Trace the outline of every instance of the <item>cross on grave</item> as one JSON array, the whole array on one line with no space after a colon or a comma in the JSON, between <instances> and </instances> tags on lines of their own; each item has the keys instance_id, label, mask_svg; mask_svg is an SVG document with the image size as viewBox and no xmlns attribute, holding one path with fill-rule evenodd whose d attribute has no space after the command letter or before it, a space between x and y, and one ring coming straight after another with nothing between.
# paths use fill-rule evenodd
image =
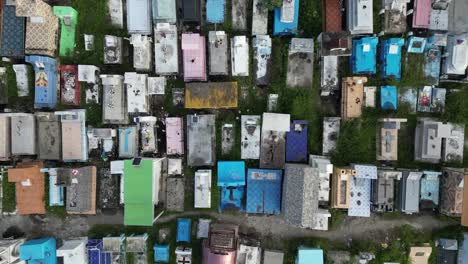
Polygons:
<instances>
[{"instance_id":1,"label":"cross on grave","mask_svg":"<svg viewBox=\"0 0 468 264\"><path fill-rule=\"evenodd\" d=\"M183 259L178 259L177 262L177 264L190 264L191 262L190 257L183 256L179 256ZM184 246L183 246L181 251L184 252L186 252L187 248Z\"/></svg>"},{"instance_id":2,"label":"cross on grave","mask_svg":"<svg viewBox=\"0 0 468 264\"><path fill-rule=\"evenodd\" d=\"M389 184L387 179L385 179L385 182L379 185L382 186L383 186L384 190L384 198L387 198L387 187L390 186L390 182Z\"/></svg>"},{"instance_id":3,"label":"cross on grave","mask_svg":"<svg viewBox=\"0 0 468 264\"><path fill-rule=\"evenodd\" d=\"M182 264L189 264L190 262L190 260L186 260L186 259L185 255L180 261L179 259L177 263Z\"/></svg>"}]
</instances>

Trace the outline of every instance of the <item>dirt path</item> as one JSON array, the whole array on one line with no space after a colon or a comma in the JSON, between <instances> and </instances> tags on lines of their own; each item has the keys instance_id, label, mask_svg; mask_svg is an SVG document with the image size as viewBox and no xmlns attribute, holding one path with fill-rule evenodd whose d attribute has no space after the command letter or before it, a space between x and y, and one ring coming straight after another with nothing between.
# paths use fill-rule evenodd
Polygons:
<instances>
[{"instance_id":1,"label":"dirt path","mask_svg":"<svg viewBox=\"0 0 468 264\"><path fill-rule=\"evenodd\" d=\"M178 217L189 216L207 215L218 220L217 221L238 224L241 228L241 232L263 237L274 238L280 240L284 240L302 237L314 237L325 238L334 241L345 242L349 239L360 240L384 240L388 237L392 237L392 231L396 228L406 224L410 225L419 230L434 230L459 223L452 221L443 221L435 217L426 215L420 216L402 216L397 219L387 219L380 216L373 216L369 218L348 217L338 229L325 232L305 229L289 226L283 221L281 217L273 216L251 216L243 214L234 215L209 212L190 211L178 214L173 214L160 217L156 223L166 223L174 220ZM123 216L121 211L111 215L81 216L70 216L64 219L53 217L44 218L24 216L9 216L0 218L0 232L3 233L8 227L16 226L31 237L50 235L60 238L68 238L81 236L85 236L90 228L97 224L123 224Z\"/></svg>"},{"instance_id":2,"label":"dirt path","mask_svg":"<svg viewBox=\"0 0 468 264\"><path fill-rule=\"evenodd\" d=\"M241 231L248 233L256 233L263 237L274 237L280 239L287 239L303 237L317 237L329 239L335 241L346 242L349 238L356 239L367 239L374 240L378 239L383 240L387 237L391 237L391 234L395 228L405 225L410 225L416 229L421 230L433 230L442 228L447 226L459 224L454 221L442 221L435 217L426 215L418 216L402 216L397 219L386 219L380 216L374 215L368 218L347 217L338 229L327 231L320 231L304 229L290 226L285 223L281 217L273 216L259 216L237 215L234 217L230 215L211 212L212 213L203 213L224 222L233 223L241 226ZM193 216L200 215L200 212L187 212L179 214L160 217L156 223L162 223L169 222L178 217L185 216Z\"/></svg>"}]
</instances>

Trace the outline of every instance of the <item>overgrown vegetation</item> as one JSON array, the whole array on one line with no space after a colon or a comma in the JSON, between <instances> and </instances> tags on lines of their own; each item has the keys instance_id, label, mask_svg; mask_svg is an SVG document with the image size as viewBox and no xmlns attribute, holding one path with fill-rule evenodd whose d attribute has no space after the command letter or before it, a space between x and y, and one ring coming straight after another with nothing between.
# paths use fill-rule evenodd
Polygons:
<instances>
[{"instance_id":1,"label":"overgrown vegetation","mask_svg":"<svg viewBox=\"0 0 468 264\"><path fill-rule=\"evenodd\" d=\"M273 11L276 8L278 8L282 6L282 0L261 0L260 2L265 6L267 7L269 11Z\"/></svg>"},{"instance_id":2,"label":"overgrown vegetation","mask_svg":"<svg viewBox=\"0 0 468 264\"><path fill-rule=\"evenodd\" d=\"M32 66L28 65L29 71L29 79L30 81L29 86L30 90L29 91L29 95L24 97L18 97L18 89L16 81L16 75L14 71L11 63L0 62L0 66L6 68L7 78L7 84L8 106L10 109L14 109L18 111L24 111L28 112L32 110L34 106L34 91L33 87L34 83L34 71L32 70Z\"/></svg>"},{"instance_id":3,"label":"overgrown vegetation","mask_svg":"<svg viewBox=\"0 0 468 264\"><path fill-rule=\"evenodd\" d=\"M442 116L443 120L445 121L463 124L468 124L468 88L461 86L459 91L453 92L447 95L446 101L446 105L445 110Z\"/></svg>"},{"instance_id":4,"label":"overgrown vegetation","mask_svg":"<svg viewBox=\"0 0 468 264\"><path fill-rule=\"evenodd\" d=\"M2 193L3 197L2 198L2 211L5 212L14 212L16 209L16 200L15 183L13 182L8 182L8 173L4 173L2 177Z\"/></svg>"},{"instance_id":5,"label":"overgrown vegetation","mask_svg":"<svg viewBox=\"0 0 468 264\"><path fill-rule=\"evenodd\" d=\"M349 251L352 257L362 252L371 252L377 257L369 263L378 264L387 262L404 263L409 263L408 255L411 246L424 246L428 245L433 247L432 254L428 263L435 264L435 259L436 249L434 245L434 241L440 238L461 239L464 231L465 233L468 229L458 226L451 226L438 230L434 230L431 232L421 232L408 225L397 228L390 233L391 237L385 242L381 243L374 241L351 240L346 244L333 242L325 239L311 238L300 238L291 240L283 241L282 245L277 249L285 251L285 263L289 264L293 264L297 255L297 249L301 246L317 248L322 248L325 252L325 263L329 263L326 254L329 251Z\"/></svg>"},{"instance_id":6,"label":"overgrown vegetation","mask_svg":"<svg viewBox=\"0 0 468 264\"><path fill-rule=\"evenodd\" d=\"M69 58L62 58L62 63L67 64L67 63L74 64L87 64L96 65L101 68L101 71L104 72L101 67L104 67L103 55L104 39L104 35L112 35L124 37L128 36L126 29L119 29L113 26L110 21L110 17L108 16L107 1L96 1L78 0L72 2L72 6L78 11L78 22L76 30L76 45L74 57ZM105 67L105 73L122 73L131 69L128 56L124 56L124 64L117 67L109 66ZM95 38L93 51L85 51L84 42L84 34L92 34Z\"/></svg>"},{"instance_id":7,"label":"overgrown vegetation","mask_svg":"<svg viewBox=\"0 0 468 264\"><path fill-rule=\"evenodd\" d=\"M300 1L299 10L299 25L298 23L299 34L301 37L314 38L318 36L322 31L322 1L317 0L315 1L307 0L305 1Z\"/></svg>"},{"instance_id":8,"label":"overgrown vegetation","mask_svg":"<svg viewBox=\"0 0 468 264\"><path fill-rule=\"evenodd\" d=\"M345 219L347 215L345 211L337 209L330 209L330 214L331 214L329 226L329 230L333 230L338 228L342 224Z\"/></svg>"},{"instance_id":9,"label":"overgrown vegetation","mask_svg":"<svg viewBox=\"0 0 468 264\"><path fill-rule=\"evenodd\" d=\"M362 118L343 122L342 123L336 149L332 155L332 163L338 166L346 166L352 163L366 163L371 164L375 163L376 157L376 134L378 122L378 114L372 109L365 109Z\"/></svg>"}]
</instances>

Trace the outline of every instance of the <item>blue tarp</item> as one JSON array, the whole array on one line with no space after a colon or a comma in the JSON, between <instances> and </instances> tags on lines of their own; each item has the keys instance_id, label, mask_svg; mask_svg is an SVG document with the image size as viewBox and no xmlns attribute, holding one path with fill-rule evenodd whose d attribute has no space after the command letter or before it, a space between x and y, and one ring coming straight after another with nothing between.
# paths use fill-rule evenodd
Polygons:
<instances>
[{"instance_id":1,"label":"blue tarp","mask_svg":"<svg viewBox=\"0 0 468 264\"><path fill-rule=\"evenodd\" d=\"M206 12L207 22L210 23L220 23L224 22L225 4L225 0L207 0L206 3Z\"/></svg>"},{"instance_id":2,"label":"blue tarp","mask_svg":"<svg viewBox=\"0 0 468 264\"><path fill-rule=\"evenodd\" d=\"M398 99L397 92L397 88L394 86L382 86L380 96L381 108L385 110L396 110L397 108L397 103Z\"/></svg>"},{"instance_id":3,"label":"blue tarp","mask_svg":"<svg viewBox=\"0 0 468 264\"><path fill-rule=\"evenodd\" d=\"M185 218L178 218L177 221L177 237L176 241L179 242L190 242L191 240L191 219Z\"/></svg>"},{"instance_id":4,"label":"blue tarp","mask_svg":"<svg viewBox=\"0 0 468 264\"><path fill-rule=\"evenodd\" d=\"M409 37L407 47L407 52L410 53L422 53L424 52L427 40L426 38L411 36L413 37Z\"/></svg>"},{"instance_id":5,"label":"blue tarp","mask_svg":"<svg viewBox=\"0 0 468 264\"><path fill-rule=\"evenodd\" d=\"M25 47L25 17L16 17L15 11L16 7L11 5L5 5L5 0L4 2L1 19L1 35L0 56L11 57L24 57Z\"/></svg>"},{"instance_id":6,"label":"blue tarp","mask_svg":"<svg viewBox=\"0 0 468 264\"><path fill-rule=\"evenodd\" d=\"M308 121L300 120L295 120L291 123L290 130L286 135L286 162L298 162L307 163L307 153L308 155L307 149Z\"/></svg>"},{"instance_id":7,"label":"blue tarp","mask_svg":"<svg viewBox=\"0 0 468 264\"><path fill-rule=\"evenodd\" d=\"M350 62L351 64L351 69L353 74L375 74L376 70L376 58L378 39L377 37L363 37L365 38L357 39L353 40L352 54Z\"/></svg>"},{"instance_id":8,"label":"blue tarp","mask_svg":"<svg viewBox=\"0 0 468 264\"><path fill-rule=\"evenodd\" d=\"M281 210L281 197L282 175L282 170L254 169L248 169L247 180L247 194L246 211L247 213L268 214L280 214Z\"/></svg>"},{"instance_id":9,"label":"blue tarp","mask_svg":"<svg viewBox=\"0 0 468 264\"><path fill-rule=\"evenodd\" d=\"M381 77L386 78L392 77L399 80L401 77L401 56L402 48L404 44L404 38L391 38L382 42L382 47L380 55L381 59Z\"/></svg>"},{"instance_id":10,"label":"blue tarp","mask_svg":"<svg viewBox=\"0 0 468 264\"><path fill-rule=\"evenodd\" d=\"M56 249L56 240L53 238L42 238L40 239L36 239L27 241L20 246L19 251L20 255L20 259L26 261L30 264L40 264L38 263L47 264L57 264Z\"/></svg>"},{"instance_id":11,"label":"blue tarp","mask_svg":"<svg viewBox=\"0 0 468 264\"><path fill-rule=\"evenodd\" d=\"M237 187L225 187L221 188L221 195L220 208L219 208L221 212L226 209L231 209L244 211L243 201L245 196L245 187L243 186L239 186Z\"/></svg>"},{"instance_id":12,"label":"blue tarp","mask_svg":"<svg viewBox=\"0 0 468 264\"><path fill-rule=\"evenodd\" d=\"M155 244L153 248L154 252L154 262L165 263L169 263L169 257L170 255L169 250L170 246L168 245L159 245Z\"/></svg>"},{"instance_id":13,"label":"blue tarp","mask_svg":"<svg viewBox=\"0 0 468 264\"><path fill-rule=\"evenodd\" d=\"M295 1L294 10L294 18L293 22L289 23L281 22L281 8L275 8L274 13L273 35L296 35L297 33L298 22L299 16L299 0L293 0Z\"/></svg>"},{"instance_id":14,"label":"blue tarp","mask_svg":"<svg viewBox=\"0 0 468 264\"><path fill-rule=\"evenodd\" d=\"M48 57L42 56L26 56L26 62L30 63L33 67L35 72L35 95L34 108L55 108L57 100L57 64L56 60Z\"/></svg>"},{"instance_id":15,"label":"blue tarp","mask_svg":"<svg viewBox=\"0 0 468 264\"><path fill-rule=\"evenodd\" d=\"M245 165L244 161L218 161L218 187L237 186L245 186Z\"/></svg>"},{"instance_id":16,"label":"blue tarp","mask_svg":"<svg viewBox=\"0 0 468 264\"><path fill-rule=\"evenodd\" d=\"M217 184L220 188L221 196L220 207L220 211L227 209L238 209L243 210L243 201L245 194L245 186L246 182L245 177L245 163L242 161L219 161L218 164L218 182Z\"/></svg>"},{"instance_id":17,"label":"blue tarp","mask_svg":"<svg viewBox=\"0 0 468 264\"><path fill-rule=\"evenodd\" d=\"M88 257L89 264L110 264L110 253L104 253L103 250L103 240L101 239L89 239L87 243L87 247Z\"/></svg>"}]
</instances>

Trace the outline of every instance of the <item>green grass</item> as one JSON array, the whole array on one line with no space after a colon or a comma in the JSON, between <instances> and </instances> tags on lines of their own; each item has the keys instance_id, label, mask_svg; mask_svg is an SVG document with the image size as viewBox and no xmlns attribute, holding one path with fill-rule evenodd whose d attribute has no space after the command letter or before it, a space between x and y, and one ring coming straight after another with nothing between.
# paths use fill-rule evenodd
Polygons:
<instances>
[{"instance_id":1,"label":"green grass","mask_svg":"<svg viewBox=\"0 0 468 264\"><path fill-rule=\"evenodd\" d=\"M347 214L345 211L337 209L330 209L330 215L331 213L330 221L329 230L333 230L338 228L343 222L345 219L347 215Z\"/></svg>"},{"instance_id":2,"label":"green grass","mask_svg":"<svg viewBox=\"0 0 468 264\"><path fill-rule=\"evenodd\" d=\"M275 93L279 94L277 112L290 114L292 120L305 120L309 121L308 134L308 146L309 152L319 154L321 149L320 139L321 137L321 126L316 126L320 121L322 114L319 108L320 104L319 89L320 91L320 75L318 65L315 63L314 72L313 87L293 88L286 87L286 78L289 40L276 37L273 40L272 65L275 65L272 69L272 82L270 88L271 93Z\"/></svg>"},{"instance_id":3,"label":"green grass","mask_svg":"<svg viewBox=\"0 0 468 264\"><path fill-rule=\"evenodd\" d=\"M2 208L3 212L14 212L16 209L15 183L11 182L8 182L8 173L4 173L2 179L2 192L3 196L2 201Z\"/></svg>"},{"instance_id":4,"label":"green grass","mask_svg":"<svg viewBox=\"0 0 468 264\"><path fill-rule=\"evenodd\" d=\"M404 52L402 54L402 62L401 60L402 67L401 72L402 70L402 78L400 82L395 82L395 85L402 86L411 86L415 87L427 85L429 83L427 78L426 78L424 73L425 55L423 54L412 54Z\"/></svg>"},{"instance_id":5,"label":"green grass","mask_svg":"<svg viewBox=\"0 0 468 264\"><path fill-rule=\"evenodd\" d=\"M342 122L340 133L337 143L337 147L332 156L332 163L338 166L346 166L352 163L366 163L371 164L375 163L376 157L376 128L378 120L377 114L372 110L364 109L363 118Z\"/></svg>"},{"instance_id":6,"label":"green grass","mask_svg":"<svg viewBox=\"0 0 468 264\"><path fill-rule=\"evenodd\" d=\"M299 36L302 37L315 38L318 34L322 32L322 1L317 0L311 1L313 0L307 0L303 1L300 1L299 10L299 21L298 26Z\"/></svg>"},{"instance_id":7,"label":"green grass","mask_svg":"<svg viewBox=\"0 0 468 264\"><path fill-rule=\"evenodd\" d=\"M0 64L2 67L6 67L7 77L7 90L8 88L7 94L10 100L9 101L10 105L12 102L10 98L15 98L15 100L18 96L18 92L16 79L16 75L13 69L13 68L12 64L3 62L0 62ZM34 91L29 91L32 92Z\"/></svg>"},{"instance_id":8,"label":"green grass","mask_svg":"<svg viewBox=\"0 0 468 264\"><path fill-rule=\"evenodd\" d=\"M6 67L7 73L7 83L8 107L12 109L19 111L26 111L28 112L33 111L34 105L34 72L31 65L28 65L29 71L29 79L30 81L29 86L30 90L29 91L29 95L25 97L18 97L18 90L16 80L16 75L14 71L11 63L0 62L0 66Z\"/></svg>"},{"instance_id":9,"label":"green grass","mask_svg":"<svg viewBox=\"0 0 468 264\"><path fill-rule=\"evenodd\" d=\"M449 94L446 98L446 104L445 111L442 116L443 120L449 122L459 123L464 124L468 124L468 88L460 87L461 89L460 91Z\"/></svg>"},{"instance_id":10,"label":"green grass","mask_svg":"<svg viewBox=\"0 0 468 264\"><path fill-rule=\"evenodd\" d=\"M320 123L320 115L318 105L319 100L316 91L310 91L310 89L292 89L286 88L279 92L279 106L280 112L286 113L290 113L291 117L291 120L305 120L309 121L308 132L308 148L310 153L319 153L321 149L320 138L320 126L314 125Z\"/></svg>"},{"instance_id":11,"label":"green grass","mask_svg":"<svg viewBox=\"0 0 468 264\"><path fill-rule=\"evenodd\" d=\"M466 150L463 163L453 164L432 164L414 161L414 134L418 117L432 117L447 122L465 124L465 129L468 125L468 113L467 102L468 90L466 85L449 85L443 84L439 85L439 87L449 87L446 100L446 107L444 113L411 113L409 105L400 102L397 111L384 111L379 108L364 108L361 118L353 120L342 122L341 128L336 150L332 155L332 162L338 166L345 166L351 163L367 163L380 165L381 162L376 161L375 152L376 154L377 130L380 126L378 119L388 117L406 118L407 122L402 124L402 128L399 130L398 161L390 163L399 168L440 170L442 166L452 166L459 167L468 165ZM411 75L410 70L404 75L401 83L398 87L400 94L403 90L402 86L420 88L426 81L422 76L422 68L417 66L422 63L418 57L411 57L408 63L415 72ZM385 81L377 78L371 78L371 85L390 84L394 84L395 80L389 80ZM377 92L377 103L379 103L379 95ZM462 88L458 91L454 90L456 88Z\"/></svg>"},{"instance_id":12,"label":"green grass","mask_svg":"<svg viewBox=\"0 0 468 264\"><path fill-rule=\"evenodd\" d=\"M402 215L401 212L397 211L392 211L394 212L383 213L382 215L384 219L393 220L395 219L399 219L401 216Z\"/></svg>"},{"instance_id":13,"label":"green grass","mask_svg":"<svg viewBox=\"0 0 468 264\"><path fill-rule=\"evenodd\" d=\"M76 63L97 65L99 67L103 67L103 53L104 35L113 35L125 37L128 35L125 29L120 29L113 27L110 23L110 18L108 14L107 1L97 1L78 0L73 1L72 5L78 12L78 24L76 30L76 46L74 56L70 58L63 58L63 63L72 64ZM94 51L85 51L84 44L83 34L93 34L95 37L95 47ZM124 64L118 67L108 67L113 69L117 72L123 72L127 69L130 69L128 57Z\"/></svg>"},{"instance_id":14,"label":"green grass","mask_svg":"<svg viewBox=\"0 0 468 264\"><path fill-rule=\"evenodd\" d=\"M384 17L383 15L379 15L379 13L382 7L382 5L381 1L377 1L373 2L373 32L377 34L381 32L383 29L383 23Z\"/></svg>"},{"instance_id":15,"label":"green grass","mask_svg":"<svg viewBox=\"0 0 468 264\"><path fill-rule=\"evenodd\" d=\"M101 127L102 125L102 105L93 103L94 104L87 104L84 106L86 110L86 124L95 127Z\"/></svg>"},{"instance_id":16,"label":"green grass","mask_svg":"<svg viewBox=\"0 0 468 264\"><path fill-rule=\"evenodd\" d=\"M278 8L282 6L282 0L262 0L263 4L267 7L269 11L273 11L276 8Z\"/></svg>"}]
</instances>

